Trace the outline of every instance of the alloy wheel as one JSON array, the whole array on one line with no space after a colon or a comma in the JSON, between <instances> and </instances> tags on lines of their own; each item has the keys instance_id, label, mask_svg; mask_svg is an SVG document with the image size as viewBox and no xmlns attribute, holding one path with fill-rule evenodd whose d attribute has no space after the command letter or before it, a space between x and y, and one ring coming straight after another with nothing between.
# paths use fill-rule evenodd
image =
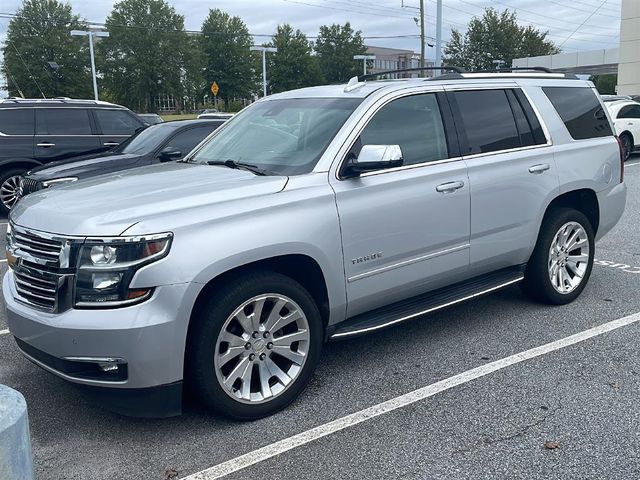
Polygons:
<instances>
[{"instance_id":1,"label":"alloy wheel","mask_svg":"<svg viewBox=\"0 0 640 480\"><path fill-rule=\"evenodd\" d=\"M226 320L217 339L214 357L214 363L217 379L223 390L236 401L252 404L263 403L271 400L283 393L299 375L306 361L310 343L310 333L308 321L302 309L290 298L279 294L265 294L251 298L238 307Z\"/></svg>"},{"instance_id":2,"label":"alloy wheel","mask_svg":"<svg viewBox=\"0 0 640 480\"><path fill-rule=\"evenodd\" d=\"M555 290L562 294L568 294L575 290L582 282L588 267L590 252L590 243L585 230L579 223L571 221L563 225L556 234L553 239L549 253L548 264L548 272L551 283Z\"/></svg>"},{"instance_id":3,"label":"alloy wheel","mask_svg":"<svg viewBox=\"0 0 640 480\"><path fill-rule=\"evenodd\" d=\"M11 209L15 204L20 197L20 175L16 175L14 176L8 177L0 187L0 200L7 209Z\"/></svg>"}]
</instances>

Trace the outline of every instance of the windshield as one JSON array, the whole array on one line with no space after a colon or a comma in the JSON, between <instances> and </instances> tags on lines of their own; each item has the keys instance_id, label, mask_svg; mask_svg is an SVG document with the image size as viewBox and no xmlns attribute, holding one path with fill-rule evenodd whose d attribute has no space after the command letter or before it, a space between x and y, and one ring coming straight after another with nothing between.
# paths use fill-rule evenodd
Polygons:
<instances>
[{"instance_id":1,"label":"windshield","mask_svg":"<svg viewBox=\"0 0 640 480\"><path fill-rule=\"evenodd\" d=\"M193 156L189 161L199 163L230 161L250 164L263 169L267 174L292 175L310 172L338 130L362 100L358 99L330 98L308 98L306 99L293 99L271 100L256 104L241 114L228 125L220 135L216 135Z\"/></svg>"},{"instance_id":2,"label":"windshield","mask_svg":"<svg viewBox=\"0 0 640 480\"><path fill-rule=\"evenodd\" d=\"M145 154L154 151L167 137L173 130L173 128L168 128L162 124L158 124L147 127L128 139L126 142L118 146L115 150L116 152L126 154Z\"/></svg>"}]
</instances>

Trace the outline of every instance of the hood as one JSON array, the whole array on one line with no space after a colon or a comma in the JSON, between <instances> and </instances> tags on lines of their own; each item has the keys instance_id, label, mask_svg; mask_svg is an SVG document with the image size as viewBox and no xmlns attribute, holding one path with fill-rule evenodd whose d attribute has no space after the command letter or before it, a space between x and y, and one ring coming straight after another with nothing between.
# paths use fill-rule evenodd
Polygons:
<instances>
[{"instance_id":1,"label":"hood","mask_svg":"<svg viewBox=\"0 0 640 480\"><path fill-rule=\"evenodd\" d=\"M50 162L31 168L28 172L29 174L38 172L52 167L61 166L83 160L101 158L101 157L114 155L114 152L109 147L104 147L79 155L73 155L63 159Z\"/></svg>"},{"instance_id":2,"label":"hood","mask_svg":"<svg viewBox=\"0 0 640 480\"><path fill-rule=\"evenodd\" d=\"M142 157L138 155L124 154L112 154L97 157L93 157L86 159L67 160L50 164L44 165L30 171L28 177L38 181L44 181L64 177L71 177L75 176L81 178L114 171L120 169L125 169L135 164Z\"/></svg>"},{"instance_id":3,"label":"hood","mask_svg":"<svg viewBox=\"0 0 640 480\"><path fill-rule=\"evenodd\" d=\"M16 204L10 213L11 220L21 226L64 235L100 235L115 236L121 234L134 224L152 217L161 219L164 230L172 229L172 218L179 218L191 210L241 199L255 199L258 206L260 196L280 192L287 183L288 176L257 176L250 172L223 167L179 162L169 162L100 176L27 195Z\"/></svg>"}]
</instances>

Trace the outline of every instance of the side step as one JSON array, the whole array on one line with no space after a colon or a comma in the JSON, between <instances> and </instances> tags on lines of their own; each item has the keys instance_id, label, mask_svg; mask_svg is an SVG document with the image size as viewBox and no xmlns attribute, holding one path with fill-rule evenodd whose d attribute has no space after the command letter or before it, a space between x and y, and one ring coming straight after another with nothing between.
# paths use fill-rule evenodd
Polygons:
<instances>
[{"instance_id":1,"label":"side step","mask_svg":"<svg viewBox=\"0 0 640 480\"><path fill-rule=\"evenodd\" d=\"M367 312L348 319L336 326L334 331L329 334L329 341L337 340L364 334L391 326L404 321L468 300L516 283L522 280L525 265L500 270L480 276L449 286L445 287Z\"/></svg>"}]
</instances>

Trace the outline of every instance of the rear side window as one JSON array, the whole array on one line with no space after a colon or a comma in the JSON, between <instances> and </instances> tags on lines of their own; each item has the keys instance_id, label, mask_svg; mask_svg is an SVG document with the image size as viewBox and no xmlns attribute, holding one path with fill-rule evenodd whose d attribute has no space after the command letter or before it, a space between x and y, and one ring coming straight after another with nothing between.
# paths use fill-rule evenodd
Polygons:
<instances>
[{"instance_id":1,"label":"rear side window","mask_svg":"<svg viewBox=\"0 0 640 480\"><path fill-rule=\"evenodd\" d=\"M218 128L216 124L211 126L204 126L192 128L179 133L171 139L165 148L170 148L178 150L181 152L183 157L188 153L216 128Z\"/></svg>"},{"instance_id":2,"label":"rear side window","mask_svg":"<svg viewBox=\"0 0 640 480\"><path fill-rule=\"evenodd\" d=\"M402 151L405 165L416 164L448 158L448 152L446 138L443 123L435 94L421 94L402 98L392 101L377 112L362 132L360 138L362 145L399 145Z\"/></svg>"},{"instance_id":3,"label":"rear side window","mask_svg":"<svg viewBox=\"0 0 640 480\"><path fill-rule=\"evenodd\" d=\"M65 108L61 109L36 109L36 133L42 135L92 135L89 117L89 113L86 109L70 108Z\"/></svg>"},{"instance_id":4,"label":"rear side window","mask_svg":"<svg viewBox=\"0 0 640 480\"><path fill-rule=\"evenodd\" d=\"M592 89L588 87L577 88L573 87L542 87L544 91L563 121L572 138L577 140L609 136L613 135L609 121L601 105Z\"/></svg>"},{"instance_id":5,"label":"rear side window","mask_svg":"<svg viewBox=\"0 0 640 480\"><path fill-rule=\"evenodd\" d=\"M122 110L94 109L94 111L103 135L131 135L136 132L134 131L143 125L142 121L135 118L126 111Z\"/></svg>"},{"instance_id":6,"label":"rear side window","mask_svg":"<svg viewBox=\"0 0 640 480\"><path fill-rule=\"evenodd\" d=\"M624 107L618 112L617 118L640 118L640 105L629 105Z\"/></svg>"},{"instance_id":7,"label":"rear side window","mask_svg":"<svg viewBox=\"0 0 640 480\"><path fill-rule=\"evenodd\" d=\"M469 155L504 150L521 147L522 145L515 119L505 90L471 90L469 91L457 91L450 94L454 100L458 110L462 124L463 133L466 134L467 145L463 149L463 155Z\"/></svg>"},{"instance_id":8,"label":"rear side window","mask_svg":"<svg viewBox=\"0 0 640 480\"><path fill-rule=\"evenodd\" d=\"M0 109L0 133L7 135L34 135L34 109Z\"/></svg>"}]
</instances>

